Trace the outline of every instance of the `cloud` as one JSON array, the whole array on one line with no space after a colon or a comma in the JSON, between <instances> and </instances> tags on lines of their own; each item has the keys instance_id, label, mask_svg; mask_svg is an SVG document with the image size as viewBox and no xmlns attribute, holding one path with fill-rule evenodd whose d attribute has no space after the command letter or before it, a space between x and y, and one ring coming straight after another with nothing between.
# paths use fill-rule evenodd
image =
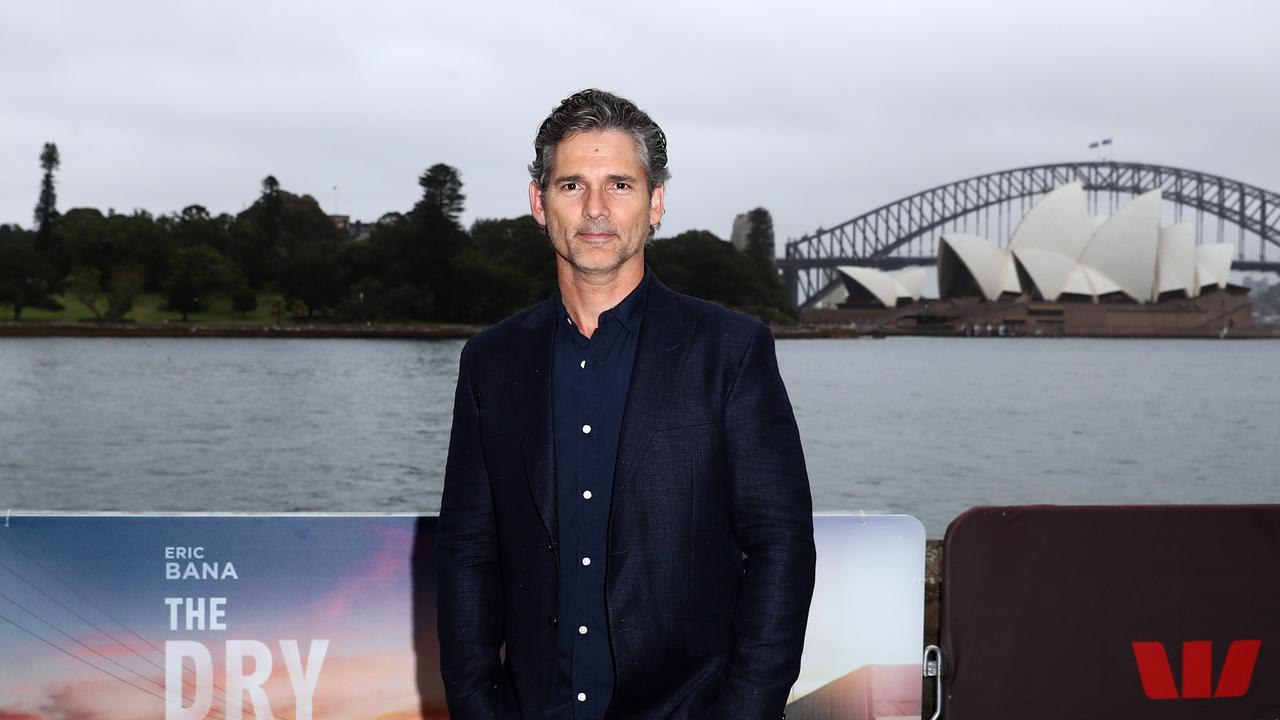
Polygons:
<instances>
[{"instance_id":1,"label":"cloud","mask_svg":"<svg viewBox=\"0 0 1280 720\"><path fill-rule=\"evenodd\" d=\"M49 720L46 716L23 710L14 706L6 708L0 708L0 720Z\"/></svg>"},{"instance_id":2,"label":"cloud","mask_svg":"<svg viewBox=\"0 0 1280 720\"><path fill-rule=\"evenodd\" d=\"M366 531L376 533L381 536L381 541L355 573L348 576L329 593L317 599L313 604L314 611L326 625L330 625L348 616L354 607L358 607L362 599L376 597L385 600L404 592L409 571L409 559L414 538L412 529L389 528L371 522Z\"/></svg>"},{"instance_id":3,"label":"cloud","mask_svg":"<svg viewBox=\"0 0 1280 720\"><path fill-rule=\"evenodd\" d=\"M99 715L95 708L102 707L108 707L99 699L90 700L83 691L83 686L66 686L48 691L46 702L40 706L40 710L51 720L96 720L105 719L105 716Z\"/></svg>"},{"instance_id":4,"label":"cloud","mask_svg":"<svg viewBox=\"0 0 1280 720\"><path fill-rule=\"evenodd\" d=\"M53 1L0 9L0 66L26 69L6 76L12 94L25 100L0 108L0 156L17 159L0 169L0 221L29 224L38 188L40 143L55 140L63 151L60 205L173 212L192 202L232 213L254 199L260 178L273 172L289 191L314 194L326 209L369 220L414 204L417 174L437 160L457 166L468 186L466 220L524 214L524 172L535 127L558 100L583 86L600 85L633 98L668 130L674 177L663 234L698 227L727 235L734 214L759 204L771 209L780 239L834 223L930 186L1004 168L1089 157L1088 141L1114 134L1118 158L1193 168L1276 188L1280 180L1273 158L1280 146L1268 128L1280 123L1280 107L1256 91L1280 57L1266 30L1280 21L1280 5L1267 2L1217 3L1085 0L1031 5L1004 0L865 4L796 0L784 9L729 2L687 3L657 0L643 15L606 5L571 16L511 0L495 13L489 5L392 2L369 8L338 2L281 2L266 8L240 0L196 7L141 0L124 9Z\"/></svg>"}]
</instances>

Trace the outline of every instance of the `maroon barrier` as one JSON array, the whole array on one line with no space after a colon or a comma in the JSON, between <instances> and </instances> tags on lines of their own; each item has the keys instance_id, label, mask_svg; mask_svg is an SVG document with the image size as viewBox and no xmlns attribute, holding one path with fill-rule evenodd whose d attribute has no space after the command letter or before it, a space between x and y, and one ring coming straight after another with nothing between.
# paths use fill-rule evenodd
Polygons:
<instances>
[{"instance_id":1,"label":"maroon barrier","mask_svg":"<svg viewBox=\"0 0 1280 720\"><path fill-rule=\"evenodd\" d=\"M1280 717L1280 505L1258 506L980 507L960 515L948 528L944 546L941 631L947 674L944 718L955 720L1022 718L1080 720L1084 718L1258 720Z\"/></svg>"}]
</instances>

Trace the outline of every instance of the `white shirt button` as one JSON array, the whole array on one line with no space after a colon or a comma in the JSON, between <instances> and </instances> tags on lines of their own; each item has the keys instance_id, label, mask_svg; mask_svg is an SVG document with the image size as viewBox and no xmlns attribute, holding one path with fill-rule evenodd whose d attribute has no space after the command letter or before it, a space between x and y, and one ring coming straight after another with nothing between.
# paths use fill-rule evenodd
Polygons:
<instances>
[{"instance_id":1,"label":"white shirt button","mask_svg":"<svg viewBox=\"0 0 1280 720\"><path fill-rule=\"evenodd\" d=\"M578 630L579 634L583 635L587 634L588 630L589 629L585 626L579 626Z\"/></svg>"},{"instance_id":2,"label":"white shirt button","mask_svg":"<svg viewBox=\"0 0 1280 720\"><path fill-rule=\"evenodd\" d=\"M582 565L587 566L591 565L591 559L588 557L583 557L582 560Z\"/></svg>"},{"instance_id":3,"label":"white shirt button","mask_svg":"<svg viewBox=\"0 0 1280 720\"><path fill-rule=\"evenodd\" d=\"M591 499L592 495L592 493L590 490L587 490L583 491L582 496L585 499Z\"/></svg>"},{"instance_id":4,"label":"white shirt button","mask_svg":"<svg viewBox=\"0 0 1280 720\"><path fill-rule=\"evenodd\" d=\"M585 368L586 364L586 362L587 361L584 360L580 361L580 366L581 368Z\"/></svg>"},{"instance_id":5,"label":"white shirt button","mask_svg":"<svg viewBox=\"0 0 1280 720\"><path fill-rule=\"evenodd\" d=\"M579 692L576 697L577 697L577 700L581 702L585 702L586 698L586 694L582 692Z\"/></svg>"},{"instance_id":6,"label":"white shirt button","mask_svg":"<svg viewBox=\"0 0 1280 720\"><path fill-rule=\"evenodd\" d=\"M585 435L590 433L592 428L589 424L584 424L582 427L582 431Z\"/></svg>"}]
</instances>

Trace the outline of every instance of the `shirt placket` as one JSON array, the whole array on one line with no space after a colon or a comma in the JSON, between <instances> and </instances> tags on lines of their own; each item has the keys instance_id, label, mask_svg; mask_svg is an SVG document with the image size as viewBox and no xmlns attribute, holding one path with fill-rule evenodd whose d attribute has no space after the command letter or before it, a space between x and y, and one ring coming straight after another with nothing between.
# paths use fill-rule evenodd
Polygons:
<instances>
[{"instance_id":1,"label":"shirt placket","mask_svg":"<svg viewBox=\"0 0 1280 720\"><path fill-rule=\"evenodd\" d=\"M600 387L601 380L595 361L597 350L607 342L607 331L600 326L587 343L578 345L578 369L583 373L577 386L580 390L578 397L578 410L582 435L578 453L576 499L579 503L578 544L581 554L576 574L575 595L579 598L588 597L595 585L596 558L592 556L590 504L593 495L591 489L595 484L592 471L598 465L599 435L593 423L598 422ZM569 631L574 637L572 655L574 708L588 708L596 704L596 688L588 685L582 670L592 662L587 636L591 629L586 619L588 612L581 602L575 603L577 617L572 618Z\"/></svg>"}]
</instances>

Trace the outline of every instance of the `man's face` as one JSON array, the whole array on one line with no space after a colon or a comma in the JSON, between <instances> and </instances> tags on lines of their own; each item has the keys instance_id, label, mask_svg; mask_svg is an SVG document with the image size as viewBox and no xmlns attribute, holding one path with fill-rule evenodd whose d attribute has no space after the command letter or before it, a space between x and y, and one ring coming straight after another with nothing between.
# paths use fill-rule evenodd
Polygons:
<instances>
[{"instance_id":1,"label":"man's face","mask_svg":"<svg viewBox=\"0 0 1280 720\"><path fill-rule=\"evenodd\" d=\"M546 226L558 259L557 264L566 263L579 273L600 276L612 275L621 269L637 270L643 267L643 246L649 235L649 227L659 221L663 214L664 187L648 192L646 169L641 163L634 139L626 133L611 130L585 132L567 137L556 146L549 185L543 192L535 181L529 188L531 211L536 221Z\"/></svg>"}]
</instances>

